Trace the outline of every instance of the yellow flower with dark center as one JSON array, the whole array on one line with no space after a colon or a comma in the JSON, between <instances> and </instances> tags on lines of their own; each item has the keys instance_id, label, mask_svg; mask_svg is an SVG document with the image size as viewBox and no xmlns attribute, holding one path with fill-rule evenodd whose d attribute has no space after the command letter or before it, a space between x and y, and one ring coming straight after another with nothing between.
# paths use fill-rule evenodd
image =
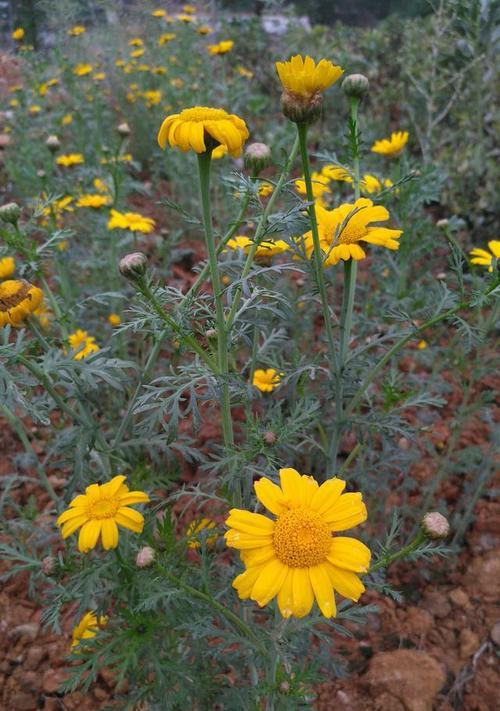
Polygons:
<instances>
[{"instance_id":1,"label":"yellow flower with dark center","mask_svg":"<svg viewBox=\"0 0 500 711\"><path fill-rule=\"evenodd\" d=\"M216 523L208 518L194 519L188 526L186 530L186 536L188 540L187 546L192 549L197 549L201 547L200 539L200 534L207 536L205 539L208 546L212 546L217 542L218 534L216 533L206 535L210 531L216 528Z\"/></svg>"},{"instance_id":2,"label":"yellow flower with dark center","mask_svg":"<svg viewBox=\"0 0 500 711\"><path fill-rule=\"evenodd\" d=\"M283 62L276 62L276 68L280 81L285 89L295 95L308 99L319 93L323 92L340 78L345 71L339 66L335 65L327 59L321 59L318 64L309 56L303 57L299 55L294 55L289 61Z\"/></svg>"},{"instance_id":3,"label":"yellow flower with dark center","mask_svg":"<svg viewBox=\"0 0 500 711\"><path fill-rule=\"evenodd\" d=\"M158 135L158 143L163 150L169 142L170 147L177 147L184 151L193 150L198 153L204 153L207 149L206 143L209 139L213 143L226 146L230 154L234 157L240 157L243 146L249 135L245 122L239 117L233 114L228 114L225 110L206 107L193 107L167 117L163 122Z\"/></svg>"},{"instance_id":4,"label":"yellow flower with dark center","mask_svg":"<svg viewBox=\"0 0 500 711\"><path fill-rule=\"evenodd\" d=\"M157 105L161 102L162 96L162 92L159 90L150 90L142 92L142 96L145 100L147 106L149 107Z\"/></svg>"},{"instance_id":5,"label":"yellow flower with dark center","mask_svg":"<svg viewBox=\"0 0 500 711\"><path fill-rule=\"evenodd\" d=\"M471 263L488 267L488 272L493 272L493 259L500 259L500 240L492 240L488 242L489 252L481 248L475 248L470 251L471 258Z\"/></svg>"},{"instance_id":6,"label":"yellow flower with dark center","mask_svg":"<svg viewBox=\"0 0 500 711\"><path fill-rule=\"evenodd\" d=\"M61 155L56 158L56 164L65 167L70 167L74 165L79 165L85 163L84 158L82 154L78 153L67 154Z\"/></svg>"},{"instance_id":7,"label":"yellow flower with dark center","mask_svg":"<svg viewBox=\"0 0 500 711\"><path fill-rule=\"evenodd\" d=\"M229 529L225 535L227 545L239 549L246 570L234 580L233 585L241 599L252 599L262 608L277 596L278 609L284 618L305 616L311 611L315 599L322 614L328 618L336 615L335 591L349 600L358 601L365 588L357 575L368 571L371 556L369 548L356 539L331 534L352 528L366 520L367 512L360 493L343 493L346 483L334 477L319 486L312 476L302 476L292 468L280 469L281 487L264 477L253 484L258 500L275 516L275 520L261 514L239 509L232 509L226 522Z\"/></svg>"},{"instance_id":8,"label":"yellow flower with dark center","mask_svg":"<svg viewBox=\"0 0 500 711\"><path fill-rule=\"evenodd\" d=\"M75 25L67 31L67 34L74 37L78 36L86 32L86 28L84 26L80 25Z\"/></svg>"},{"instance_id":9,"label":"yellow flower with dark center","mask_svg":"<svg viewBox=\"0 0 500 711\"><path fill-rule=\"evenodd\" d=\"M113 209L112 208L107 226L109 230L116 229L126 229L134 232L151 233L155 228L155 221L151 218L146 217L138 213L129 212L125 213L121 213Z\"/></svg>"},{"instance_id":10,"label":"yellow flower with dark center","mask_svg":"<svg viewBox=\"0 0 500 711\"><path fill-rule=\"evenodd\" d=\"M114 313L110 313L108 317L108 321L111 326L115 328L119 326L121 323L121 318L118 314Z\"/></svg>"},{"instance_id":11,"label":"yellow flower with dark center","mask_svg":"<svg viewBox=\"0 0 500 711\"><path fill-rule=\"evenodd\" d=\"M158 40L158 45L161 46L175 39L176 35L172 33L165 33L160 36Z\"/></svg>"},{"instance_id":12,"label":"yellow flower with dark center","mask_svg":"<svg viewBox=\"0 0 500 711\"><path fill-rule=\"evenodd\" d=\"M351 258L355 260L363 259L367 256L359 243L361 241L378 245L394 250L399 248L399 241L402 231L372 225L369 223L389 220L390 216L386 208L379 205L374 206L372 201L366 198L360 198L353 204L345 203L330 211L326 210L320 206L316 206L316 214L321 248L324 254L323 266L335 265L341 260L347 260ZM304 234L304 244L307 257L311 257L314 251L312 232Z\"/></svg>"},{"instance_id":13,"label":"yellow flower with dark center","mask_svg":"<svg viewBox=\"0 0 500 711\"><path fill-rule=\"evenodd\" d=\"M321 171L321 175L331 181L339 181L351 183L353 182L352 178L348 171L344 168L340 166L330 164L323 167Z\"/></svg>"},{"instance_id":14,"label":"yellow flower with dark center","mask_svg":"<svg viewBox=\"0 0 500 711\"><path fill-rule=\"evenodd\" d=\"M233 48L234 42L231 40L227 40L225 41L221 41L217 44L212 44L207 46L207 49L210 55L220 55L228 53Z\"/></svg>"},{"instance_id":15,"label":"yellow flower with dark center","mask_svg":"<svg viewBox=\"0 0 500 711\"><path fill-rule=\"evenodd\" d=\"M23 40L25 36L25 30L22 28L17 28L12 32L11 36L15 41L19 41L19 42Z\"/></svg>"},{"instance_id":16,"label":"yellow flower with dark center","mask_svg":"<svg viewBox=\"0 0 500 711\"><path fill-rule=\"evenodd\" d=\"M43 293L41 289L31 284L27 280L8 280L0 282L0 328L9 325L16 327L20 327L23 321L33 313L41 303L43 299Z\"/></svg>"},{"instance_id":17,"label":"yellow flower with dark center","mask_svg":"<svg viewBox=\"0 0 500 711\"><path fill-rule=\"evenodd\" d=\"M390 157L395 157L399 155L406 145L409 137L408 131L401 131L397 132L393 132L390 138L375 141L370 151Z\"/></svg>"},{"instance_id":18,"label":"yellow flower with dark center","mask_svg":"<svg viewBox=\"0 0 500 711\"><path fill-rule=\"evenodd\" d=\"M107 620L106 616L101 616L98 621L97 617L93 611L88 611L81 619L79 623L74 627L72 634L72 643L71 645L72 649L80 645L81 640L88 639L95 637L100 627L102 627L106 624Z\"/></svg>"},{"instance_id":19,"label":"yellow flower with dark center","mask_svg":"<svg viewBox=\"0 0 500 711\"><path fill-rule=\"evenodd\" d=\"M14 273L15 269L15 259L11 255L6 257L0 258L0 279L5 279L9 277Z\"/></svg>"},{"instance_id":20,"label":"yellow flower with dark center","mask_svg":"<svg viewBox=\"0 0 500 711\"><path fill-rule=\"evenodd\" d=\"M139 48L134 50L130 53L130 57L133 58L137 58L142 57L145 51L144 48Z\"/></svg>"},{"instance_id":21,"label":"yellow flower with dark center","mask_svg":"<svg viewBox=\"0 0 500 711\"><path fill-rule=\"evenodd\" d=\"M95 342L95 337L89 336L87 331L79 329L68 336L68 341L71 348L74 353L72 358L75 360L81 360L100 350L99 346Z\"/></svg>"},{"instance_id":22,"label":"yellow flower with dark center","mask_svg":"<svg viewBox=\"0 0 500 711\"><path fill-rule=\"evenodd\" d=\"M259 243L255 253L256 258L264 258L283 253L289 249L289 245L284 240L277 240L273 241L263 241ZM235 250L240 249L248 253L254 242L247 237L242 235L240 235L228 240L227 245L229 248Z\"/></svg>"},{"instance_id":23,"label":"yellow flower with dark center","mask_svg":"<svg viewBox=\"0 0 500 711\"><path fill-rule=\"evenodd\" d=\"M88 63L79 63L74 67L73 72L76 76L84 76L90 74L93 70L94 69L93 65L92 65Z\"/></svg>"},{"instance_id":24,"label":"yellow flower with dark center","mask_svg":"<svg viewBox=\"0 0 500 711\"><path fill-rule=\"evenodd\" d=\"M280 385L281 377L284 375L273 368L267 369L258 369L254 371L252 383L254 386L262 392L271 392Z\"/></svg>"},{"instance_id":25,"label":"yellow flower with dark center","mask_svg":"<svg viewBox=\"0 0 500 711\"><path fill-rule=\"evenodd\" d=\"M57 525L61 527L61 535L65 539L79 529L78 550L85 553L94 548L101 536L102 547L106 550L117 547L119 540L118 525L131 530L135 533L141 533L144 525L144 516L129 506L133 504L149 502L149 496L141 491L130 491L125 482L126 476L118 475L104 485L92 484L86 487L85 494L80 494L73 499L66 510L57 518Z\"/></svg>"},{"instance_id":26,"label":"yellow flower with dark center","mask_svg":"<svg viewBox=\"0 0 500 711\"><path fill-rule=\"evenodd\" d=\"M76 207L88 207L96 209L107 205L111 202L109 196L100 194L85 194L80 196L76 203Z\"/></svg>"}]
</instances>

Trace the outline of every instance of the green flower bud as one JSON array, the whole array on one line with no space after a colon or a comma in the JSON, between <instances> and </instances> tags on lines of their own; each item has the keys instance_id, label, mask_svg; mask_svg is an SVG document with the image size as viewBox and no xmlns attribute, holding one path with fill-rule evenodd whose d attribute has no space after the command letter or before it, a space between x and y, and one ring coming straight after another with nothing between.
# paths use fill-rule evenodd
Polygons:
<instances>
[{"instance_id":1,"label":"green flower bud","mask_svg":"<svg viewBox=\"0 0 500 711\"><path fill-rule=\"evenodd\" d=\"M16 225L21 214L21 210L17 203L12 202L4 205L0 208L0 218L3 222L12 224Z\"/></svg>"},{"instance_id":2,"label":"green flower bud","mask_svg":"<svg viewBox=\"0 0 500 711\"><path fill-rule=\"evenodd\" d=\"M135 252L127 255L120 260L119 265L119 271L124 277L132 281L135 281L143 276L146 272L148 261L146 255L140 252Z\"/></svg>"},{"instance_id":3,"label":"green flower bud","mask_svg":"<svg viewBox=\"0 0 500 711\"><path fill-rule=\"evenodd\" d=\"M263 143L256 142L248 145L244 154L244 164L246 169L250 171L255 175L257 175L271 164L272 160L272 155L269 146Z\"/></svg>"},{"instance_id":4,"label":"green flower bud","mask_svg":"<svg viewBox=\"0 0 500 711\"><path fill-rule=\"evenodd\" d=\"M369 80L364 74L350 74L342 81L342 89L348 98L355 98L360 99L369 91Z\"/></svg>"}]
</instances>

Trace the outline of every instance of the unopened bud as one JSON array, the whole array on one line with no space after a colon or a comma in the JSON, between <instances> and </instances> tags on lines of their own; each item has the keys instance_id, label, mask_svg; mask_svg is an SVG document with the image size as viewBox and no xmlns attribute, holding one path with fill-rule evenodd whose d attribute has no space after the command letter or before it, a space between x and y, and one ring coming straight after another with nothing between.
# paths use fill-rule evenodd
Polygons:
<instances>
[{"instance_id":1,"label":"unopened bud","mask_svg":"<svg viewBox=\"0 0 500 711\"><path fill-rule=\"evenodd\" d=\"M15 225L20 217L21 212L20 208L17 203L13 202L4 205L0 207L0 218L3 222L8 223Z\"/></svg>"},{"instance_id":2,"label":"unopened bud","mask_svg":"<svg viewBox=\"0 0 500 711\"><path fill-rule=\"evenodd\" d=\"M441 229L445 230L448 226L449 224L449 220L445 218L437 221L436 226Z\"/></svg>"},{"instance_id":3,"label":"unopened bud","mask_svg":"<svg viewBox=\"0 0 500 711\"><path fill-rule=\"evenodd\" d=\"M146 255L141 252L135 252L127 255L120 260L119 265L119 272L126 278L133 281L145 275L148 261Z\"/></svg>"},{"instance_id":4,"label":"unopened bud","mask_svg":"<svg viewBox=\"0 0 500 711\"><path fill-rule=\"evenodd\" d=\"M44 170L40 169L41 170L37 170L36 174L38 178L43 179L47 178L46 177L46 173Z\"/></svg>"},{"instance_id":5,"label":"unopened bud","mask_svg":"<svg viewBox=\"0 0 500 711\"><path fill-rule=\"evenodd\" d=\"M137 554L136 559L136 565L140 568L144 568L150 566L153 562L155 558L155 552L150 546L145 546L140 549Z\"/></svg>"},{"instance_id":6,"label":"unopened bud","mask_svg":"<svg viewBox=\"0 0 500 711\"><path fill-rule=\"evenodd\" d=\"M281 96L281 108L284 115L293 122L299 124L304 123L309 124L314 122L321 114L323 103L323 94L319 91L311 96L305 97L294 93L285 89Z\"/></svg>"},{"instance_id":7,"label":"unopened bud","mask_svg":"<svg viewBox=\"0 0 500 711\"><path fill-rule=\"evenodd\" d=\"M423 532L429 539L436 540L445 539L449 535L450 529L450 525L445 516L438 512L429 512L424 517L421 524Z\"/></svg>"},{"instance_id":8,"label":"unopened bud","mask_svg":"<svg viewBox=\"0 0 500 711\"><path fill-rule=\"evenodd\" d=\"M55 135L49 135L46 140L45 143L46 147L53 153L54 153L60 148L61 144L59 138Z\"/></svg>"},{"instance_id":9,"label":"unopened bud","mask_svg":"<svg viewBox=\"0 0 500 711\"><path fill-rule=\"evenodd\" d=\"M131 130L127 122L123 122L118 125L116 130L120 136L124 138L128 137L131 133Z\"/></svg>"},{"instance_id":10,"label":"unopened bud","mask_svg":"<svg viewBox=\"0 0 500 711\"><path fill-rule=\"evenodd\" d=\"M279 689L281 693L287 694L290 690L290 686L289 682L285 680L286 681L282 681L279 685Z\"/></svg>"},{"instance_id":11,"label":"unopened bud","mask_svg":"<svg viewBox=\"0 0 500 711\"><path fill-rule=\"evenodd\" d=\"M43 573L48 576L52 574L55 568L55 560L54 556L48 556L44 557L42 561L42 569Z\"/></svg>"},{"instance_id":12,"label":"unopened bud","mask_svg":"<svg viewBox=\"0 0 500 711\"><path fill-rule=\"evenodd\" d=\"M210 328L205 332L205 336L210 339L211 338L213 338L217 336L217 332L216 329L212 328Z\"/></svg>"},{"instance_id":13,"label":"unopened bud","mask_svg":"<svg viewBox=\"0 0 500 711\"><path fill-rule=\"evenodd\" d=\"M271 431L266 431L263 436L264 442L267 444L271 445L275 443L277 438L275 433Z\"/></svg>"},{"instance_id":14,"label":"unopened bud","mask_svg":"<svg viewBox=\"0 0 500 711\"><path fill-rule=\"evenodd\" d=\"M342 83L342 89L348 98L355 98L360 99L369 91L369 80L364 74L352 74L345 77Z\"/></svg>"},{"instance_id":15,"label":"unopened bud","mask_svg":"<svg viewBox=\"0 0 500 711\"><path fill-rule=\"evenodd\" d=\"M247 146L244 155L244 165L246 169L257 175L271 164L272 158L271 149L265 143L255 142Z\"/></svg>"}]
</instances>

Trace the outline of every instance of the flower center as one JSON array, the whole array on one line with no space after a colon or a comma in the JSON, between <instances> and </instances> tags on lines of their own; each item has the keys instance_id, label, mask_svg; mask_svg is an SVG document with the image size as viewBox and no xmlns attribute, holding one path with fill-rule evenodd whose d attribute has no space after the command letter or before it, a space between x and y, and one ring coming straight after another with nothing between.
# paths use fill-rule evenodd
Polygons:
<instances>
[{"instance_id":1,"label":"flower center","mask_svg":"<svg viewBox=\"0 0 500 711\"><path fill-rule=\"evenodd\" d=\"M207 107L195 107L193 108L185 109L181 112L180 117L183 120L195 122L227 120L228 116L227 112L222 109L218 109Z\"/></svg>"},{"instance_id":2,"label":"flower center","mask_svg":"<svg viewBox=\"0 0 500 711\"><path fill-rule=\"evenodd\" d=\"M89 519L102 519L113 518L119 509L119 501L115 498L102 498L88 505L86 513Z\"/></svg>"},{"instance_id":3,"label":"flower center","mask_svg":"<svg viewBox=\"0 0 500 711\"><path fill-rule=\"evenodd\" d=\"M276 555L281 562L290 567L307 567L317 565L324 560L331 547L332 537L328 527L320 515L310 509L302 508L297 508L284 513L276 520L273 537L273 544Z\"/></svg>"}]
</instances>

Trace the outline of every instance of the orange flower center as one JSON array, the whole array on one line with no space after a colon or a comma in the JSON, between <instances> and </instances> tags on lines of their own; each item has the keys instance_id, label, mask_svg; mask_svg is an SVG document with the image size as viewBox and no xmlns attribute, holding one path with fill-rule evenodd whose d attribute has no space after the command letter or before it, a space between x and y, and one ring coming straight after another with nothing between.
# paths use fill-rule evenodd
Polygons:
<instances>
[{"instance_id":1,"label":"orange flower center","mask_svg":"<svg viewBox=\"0 0 500 711\"><path fill-rule=\"evenodd\" d=\"M179 118L186 121L198 122L209 121L215 121L228 120L228 113L222 109L218 109L206 107L195 107L193 108L185 109L180 113Z\"/></svg>"},{"instance_id":2,"label":"orange flower center","mask_svg":"<svg viewBox=\"0 0 500 711\"><path fill-rule=\"evenodd\" d=\"M279 516L275 524L273 536L273 544L276 555L281 562L290 567L307 567L316 565L324 561L331 547L332 538L330 530L320 515L310 509L300 507L288 511Z\"/></svg>"},{"instance_id":3,"label":"orange flower center","mask_svg":"<svg viewBox=\"0 0 500 711\"><path fill-rule=\"evenodd\" d=\"M119 501L114 497L110 498L102 498L89 504L87 507L86 513L89 519L104 519L113 518L117 512L120 506Z\"/></svg>"}]
</instances>

